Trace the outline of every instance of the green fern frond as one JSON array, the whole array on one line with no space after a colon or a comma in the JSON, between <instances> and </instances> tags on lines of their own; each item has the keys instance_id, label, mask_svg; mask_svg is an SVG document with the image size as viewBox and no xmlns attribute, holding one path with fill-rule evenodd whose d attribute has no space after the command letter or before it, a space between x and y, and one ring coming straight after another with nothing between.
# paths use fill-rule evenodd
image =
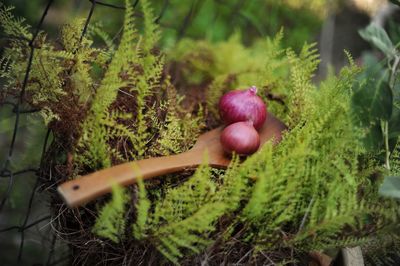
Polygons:
<instances>
[{"instance_id":1,"label":"green fern frond","mask_svg":"<svg viewBox=\"0 0 400 266\"><path fill-rule=\"evenodd\" d=\"M308 45L304 45L298 57L290 50L287 51L287 55L291 64L290 83L292 88L289 97L290 102L289 107L290 107L288 116L290 117L289 126L292 127L302 121L302 117L307 117L307 110L313 108L310 104L310 94L315 88L311 81L313 74L319 63L319 56L315 47L316 43Z\"/></svg>"},{"instance_id":2,"label":"green fern frond","mask_svg":"<svg viewBox=\"0 0 400 266\"><path fill-rule=\"evenodd\" d=\"M143 50L151 53L152 49L157 45L160 38L160 34L159 27L155 22L155 18L153 10L151 6L150 1L146 0L142 0L141 5L143 13L144 21L144 33L143 46Z\"/></svg>"},{"instance_id":3,"label":"green fern frond","mask_svg":"<svg viewBox=\"0 0 400 266\"><path fill-rule=\"evenodd\" d=\"M191 215L199 209L201 205L211 200L212 195L215 193L216 185L210 178L210 167L205 164L202 164L191 178L179 187L167 189L165 197L156 203L154 213L151 218L151 223L154 225L179 221Z\"/></svg>"},{"instance_id":4,"label":"green fern frond","mask_svg":"<svg viewBox=\"0 0 400 266\"><path fill-rule=\"evenodd\" d=\"M241 170L240 157L233 157L229 166L223 173L217 171L217 176L219 176L219 184L217 188L217 191L213 197L213 201L218 202L222 202L226 204L226 213L231 212L237 210L240 206L242 200L245 199L249 192L249 184L250 180L246 177L237 174Z\"/></svg>"},{"instance_id":5,"label":"green fern frond","mask_svg":"<svg viewBox=\"0 0 400 266\"><path fill-rule=\"evenodd\" d=\"M165 155L176 154L186 151L194 145L194 143L204 126L204 117L201 105L195 117L179 107L183 98L178 95L174 87L167 80L166 85L167 102L165 104L166 117L163 125L160 125L160 135L157 140L156 144L153 148L155 154Z\"/></svg>"},{"instance_id":6,"label":"green fern frond","mask_svg":"<svg viewBox=\"0 0 400 266\"><path fill-rule=\"evenodd\" d=\"M242 165L242 174L249 176L256 175L256 181L250 198L242 214L242 220L256 230L258 234L250 235L252 241L270 248L270 243L265 243L264 239L277 240L281 237L279 229L284 225L290 223L292 227L297 228L295 243L300 243L303 247L309 242L315 245L328 245L323 239L334 239L348 226L356 227L359 219L363 219L363 215L368 212L357 197L357 190L361 180L357 175L358 167L358 157L363 151L358 135L357 130L351 127L351 116L349 91L352 85L347 83L346 76L331 80L330 85L322 88L317 95L314 91L304 91L310 99L309 105L320 107L317 109L308 109L306 123L295 126L272 152L272 146L265 146ZM335 138L339 133L341 138ZM345 73L354 73L350 71Z\"/></svg>"},{"instance_id":7,"label":"green fern frond","mask_svg":"<svg viewBox=\"0 0 400 266\"><path fill-rule=\"evenodd\" d=\"M106 120L107 112L109 107L115 100L118 94L119 88L128 86L128 81L123 80L119 74L128 67L130 60L133 60L132 56L136 53L133 42L135 38L136 34L133 24L133 8L130 1L126 1L126 9L124 25L124 30L119 47L116 51L113 58L104 75L101 85L97 90L93 98L90 112L88 117L82 127L84 132L79 145L85 151L83 152L81 162L87 161L91 161L91 166L101 167L107 167L111 165L111 161L108 151L110 150L107 144L106 128L101 123Z\"/></svg>"},{"instance_id":8,"label":"green fern frond","mask_svg":"<svg viewBox=\"0 0 400 266\"><path fill-rule=\"evenodd\" d=\"M146 191L143 180L139 177L137 184L138 182L138 197L136 207L136 220L134 224L133 225L132 232L133 230L133 236L137 239L142 239L146 237L147 225L149 214L150 205L151 205L150 201L148 200Z\"/></svg>"},{"instance_id":9,"label":"green fern frond","mask_svg":"<svg viewBox=\"0 0 400 266\"><path fill-rule=\"evenodd\" d=\"M61 40L64 47L67 52L69 52L74 53L81 45L85 45L90 41L86 38L84 36L81 44L80 40L83 28L85 23L85 19L80 18L80 19L73 20L73 21L64 25L61 30ZM91 45L86 45L89 46Z\"/></svg>"},{"instance_id":10,"label":"green fern frond","mask_svg":"<svg viewBox=\"0 0 400 266\"><path fill-rule=\"evenodd\" d=\"M114 51L115 49L115 44L112 38L107 32L103 30L103 23L100 21L96 21L98 22L94 22L90 23L88 29L87 34L91 40L92 39L95 37L99 37L107 47L107 50Z\"/></svg>"},{"instance_id":11,"label":"green fern frond","mask_svg":"<svg viewBox=\"0 0 400 266\"><path fill-rule=\"evenodd\" d=\"M146 196L143 184L139 184L139 201L137 209L138 217L134 227L134 233L136 238L141 239L148 236L159 251L172 262L177 264L179 259L183 257L186 251L197 253L213 241L209 239L208 235L215 230L214 224L222 214L232 207L225 203L229 199L222 197L239 193L236 186L230 178L235 178L227 175L224 179L227 187L231 184L231 189L225 191L217 196L216 183L211 180L210 168L205 162L197 169L195 174L187 181L180 186L175 188L167 188L165 192L165 196L161 199L155 202L154 210L150 212L150 216L148 218L149 208L149 202Z\"/></svg>"},{"instance_id":12,"label":"green fern frond","mask_svg":"<svg viewBox=\"0 0 400 266\"><path fill-rule=\"evenodd\" d=\"M48 125L49 125L49 123L55 120L59 120L60 118L60 116L52 111L49 107L43 107L40 111L40 113L43 118L45 124Z\"/></svg>"},{"instance_id":13,"label":"green fern frond","mask_svg":"<svg viewBox=\"0 0 400 266\"><path fill-rule=\"evenodd\" d=\"M92 120L86 120L86 124L82 125L86 128L82 133L78 147L80 152L78 156L76 156L76 160L79 165L83 165L91 167L93 169L100 169L104 167L111 167L110 149L105 141L109 139L108 133L106 128L99 124L96 124L98 126L87 126L91 124L95 124Z\"/></svg>"},{"instance_id":14,"label":"green fern frond","mask_svg":"<svg viewBox=\"0 0 400 266\"><path fill-rule=\"evenodd\" d=\"M159 240L156 246L161 253L173 263L178 264L178 260L184 256L183 250L189 250L194 253L197 253L212 242L209 238L208 234L215 231L215 223L218 219L225 211L227 206L223 203L211 203L209 204L205 204L196 212L187 218L167 225L162 227L157 231L156 236Z\"/></svg>"},{"instance_id":15,"label":"green fern frond","mask_svg":"<svg viewBox=\"0 0 400 266\"><path fill-rule=\"evenodd\" d=\"M5 33L11 37L16 37L20 38L21 37L25 38L29 41L32 37L32 34L30 32L30 26L25 24L25 19L23 18L15 18L11 11L15 8L13 7L8 7L4 4L0 4L0 27L3 29L4 33Z\"/></svg>"},{"instance_id":16,"label":"green fern frond","mask_svg":"<svg viewBox=\"0 0 400 266\"><path fill-rule=\"evenodd\" d=\"M78 19L63 26L61 33L62 43L65 49L65 50L60 53L61 56L66 54L69 56L73 56L74 63L69 72L71 76L70 79L73 83L73 87L76 88L76 93L80 100L80 103L86 105L91 98L94 92L93 85L92 64L99 59L93 59L93 55L97 50L92 47L92 41L84 36L81 38L83 28L85 21L84 19Z\"/></svg>"},{"instance_id":17,"label":"green fern frond","mask_svg":"<svg viewBox=\"0 0 400 266\"><path fill-rule=\"evenodd\" d=\"M126 9L124 23L124 29L120 43L108 68L105 74L101 84L94 97L91 109L92 115L104 114L117 97L118 91L121 87L125 87L129 85L129 81L124 80L120 77L120 73L126 71L132 67L128 65L136 58L135 41L137 37L136 31L134 26L133 13L133 5L127 0L126 3Z\"/></svg>"},{"instance_id":18,"label":"green fern frond","mask_svg":"<svg viewBox=\"0 0 400 266\"><path fill-rule=\"evenodd\" d=\"M10 79L12 74L11 70L12 68L12 58L8 55L3 55L1 56L0 57L0 78Z\"/></svg>"},{"instance_id":19,"label":"green fern frond","mask_svg":"<svg viewBox=\"0 0 400 266\"><path fill-rule=\"evenodd\" d=\"M217 76L209 86L208 88L207 95L207 105L209 112L213 113L215 117L216 116L218 115L218 102L221 96L232 88L236 81L236 79L235 75L230 74L226 75L221 75Z\"/></svg>"},{"instance_id":20,"label":"green fern frond","mask_svg":"<svg viewBox=\"0 0 400 266\"><path fill-rule=\"evenodd\" d=\"M102 237L107 238L111 240L117 244L123 237L126 225L125 219L126 205L129 199L129 195L127 193L125 189L119 186L115 185L112 190L112 200L100 209L99 215L93 228L92 232Z\"/></svg>"}]
</instances>

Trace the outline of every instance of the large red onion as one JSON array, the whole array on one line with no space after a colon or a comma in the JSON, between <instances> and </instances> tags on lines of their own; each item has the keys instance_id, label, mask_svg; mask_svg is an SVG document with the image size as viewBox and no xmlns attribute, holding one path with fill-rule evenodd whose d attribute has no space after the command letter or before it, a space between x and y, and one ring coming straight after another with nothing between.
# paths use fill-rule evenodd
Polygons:
<instances>
[{"instance_id":1,"label":"large red onion","mask_svg":"<svg viewBox=\"0 0 400 266\"><path fill-rule=\"evenodd\" d=\"M245 121L251 121L253 125L257 130L261 128L265 121L267 113L265 104L262 100L257 94L257 88L254 86L246 90L237 90L231 91L227 93L222 96L219 102L219 107L220 115L223 121L228 125L236 122Z\"/></svg>"},{"instance_id":2,"label":"large red onion","mask_svg":"<svg viewBox=\"0 0 400 266\"><path fill-rule=\"evenodd\" d=\"M260 145L260 140L258 132L255 129L250 121L245 122L240 122L234 123L228 126L223 130L221 134L220 139L222 146L226 152L230 154L230 153L234 152L239 155L249 155L257 151Z\"/></svg>"}]
</instances>

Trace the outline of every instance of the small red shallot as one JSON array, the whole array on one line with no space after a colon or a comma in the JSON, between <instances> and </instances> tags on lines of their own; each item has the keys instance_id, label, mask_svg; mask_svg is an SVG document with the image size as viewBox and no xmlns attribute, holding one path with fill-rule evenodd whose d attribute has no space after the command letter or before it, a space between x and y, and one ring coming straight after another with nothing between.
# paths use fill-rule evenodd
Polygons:
<instances>
[{"instance_id":1,"label":"small red shallot","mask_svg":"<svg viewBox=\"0 0 400 266\"><path fill-rule=\"evenodd\" d=\"M253 86L246 90L234 90L227 93L222 96L219 102L219 107L220 115L222 119L225 123L227 125L237 122L244 121L251 121L255 129L259 130L265 122L267 114L266 106L262 99L257 95L257 88Z\"/></svg>"},{"instance_id":2,"label":"small red shallot","mask_svg":"<svg viewBox=\"0 0 400 266\"><path fill-rule=\"evenodd\" d=\"M226 152L230 154L234 152L239 155L248 155L252 154L257 151L260 145L260 138L258 133L255 129L250 121L245 122L240 122L234 123L226 127L222 132L220 138L221 143L223 148Z\"/></svg>"}]
</instances>

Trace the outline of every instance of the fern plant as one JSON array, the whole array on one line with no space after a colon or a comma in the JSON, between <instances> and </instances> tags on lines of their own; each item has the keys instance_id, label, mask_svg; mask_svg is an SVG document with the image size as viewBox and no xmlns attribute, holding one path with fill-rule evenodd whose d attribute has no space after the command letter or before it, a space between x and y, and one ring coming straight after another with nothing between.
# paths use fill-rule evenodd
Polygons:
<instances>
[{"instance_id":1,"label":"fern plant","mask_svg":"<svg viewBox=\"0 0 400 266\"><path fill-rule=\"evenodd\" d=\"M115 185L112 190L113 196L112 200L104 206L102 208L99 214L99 217L96 223L93 227L92 231L96 234L100 236L108 238L115 242L119 242L121 239L123 237L126 225L125 220L126 204L129 198L129 197L125 189Z\"/></svg>"},{"instance_id":2,"label":"fern plant","mask_svg":"<svg viewBox=\"0 0 400 266\"><path fill-rule=\"evenodd\" d=\"M380 169L379 164L373 160L366 163L359 162L370 158L359 137L361 130L353 123L352 98L353 81L360 71L350 59L351 66L343 69L339 77L331 77L321 84L318 91L311 83L311 76L318 61L312 46L306 46L299 56L288 50L291 63L289 85L287 91L288 118L290 129L277 147L273 147L272 143L265 144L261 150L238 166L237 160L227 172L214 175L203 164L193 177L178 187L164 188L161 197L156 197L152 203L154 209L149 208L149 199L142 199L143 204L148 207L137 215L148 221L140 237L141 241L151 241L166 258L177 264L186 255L199 252L206 247L212 246L222 233L225 239L229 239L237 226L246 228L239 236L242 241L247 242L258 252L265 252L287 248L302 251L323 250L337 247L360 244L369 241L369 234L364 232L366 227L377 226L376 234L380 224L393 223L398 219L397 204L386 200L384 209L379 208L380 202L375 184L369 180L371 174ZM216 222L227 214L230 222L223 232L216 232ZM372 224L367 220L370 215L376 218L376 222ZM361 199L358 191L362 188L365 194ZM229 216L234 212L236 217Z\"/></svg>"}]
</instances>

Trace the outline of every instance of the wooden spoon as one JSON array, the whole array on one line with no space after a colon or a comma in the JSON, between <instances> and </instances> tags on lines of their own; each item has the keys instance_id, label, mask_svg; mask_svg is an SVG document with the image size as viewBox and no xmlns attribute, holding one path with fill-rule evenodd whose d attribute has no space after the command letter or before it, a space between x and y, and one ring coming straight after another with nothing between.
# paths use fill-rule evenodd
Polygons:
<instances>
[{"instance_id":1,"label":"wooden spoon","mask_svg":"<svg viewBox=\"0 0 400 266\"><path fill-rule=\"evenodd\" d=\"M176 172L181 171L187 168L194 168L202 163L204 152L208 151L209 164L214 167L225 168L230 164L230 158L224 152L220 142L220 135L222 127L201 134L192 149L180 154L170 156L151 158L122 164L98 171L93 173L64 183L58 186L58 191L61 195L69 207L77 207L97 198L110 192L113 184L118 184L126 186L134 183L139 175L144 179ZM260 132L260 140L261 144L273 138L276 144L281 140L281 132L286 129L284 124L269 113L266 120Z\"/></svg>"}]
</instances>

